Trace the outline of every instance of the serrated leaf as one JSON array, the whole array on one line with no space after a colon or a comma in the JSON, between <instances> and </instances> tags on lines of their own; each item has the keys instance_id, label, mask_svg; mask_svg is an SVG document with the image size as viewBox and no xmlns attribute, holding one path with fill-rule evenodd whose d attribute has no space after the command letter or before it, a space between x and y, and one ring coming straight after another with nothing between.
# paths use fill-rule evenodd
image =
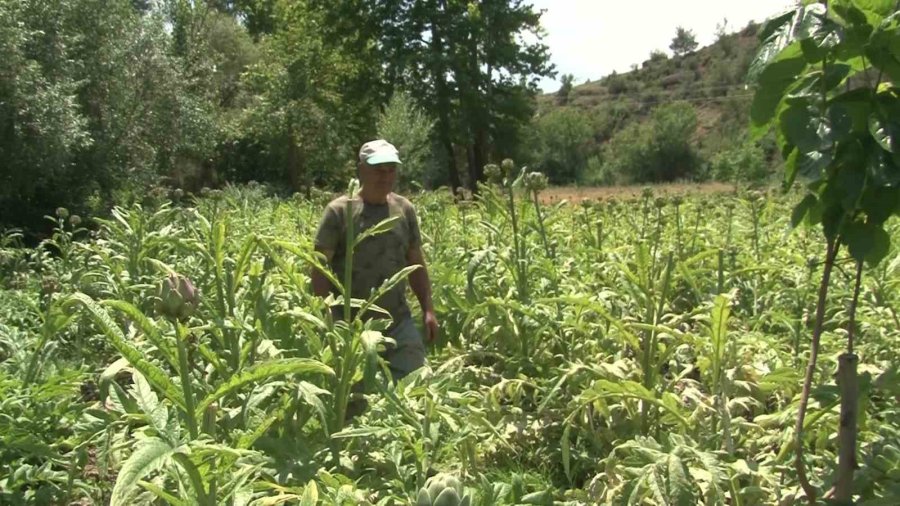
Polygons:
<instances>
[{"instance_id":1,"label":"serrated leaf","mask_svg":"<svg viewBox=\"0 0 900 506\"><path fill-rule=\"evenodd\" d=\"M393 229L396 222L400 220L400 215L389 217L370 227L361 233L357 235L353 246L354 248L368 238L388 232Z\"/></svg>"},{"instance_id":2,"label":"serrated leaf","mask_svg":"<svg viewBox=\"0 0 900 506\"><path fill-rule=\"evenodd\" d=\"M380 299L399 283L403 281L413 272L423 267L419 265L411 265L405 267L397 272L388 279L383 282L372 295L370 295L361 308L359 314L362 315L372 308L377 302Z\"/></svg>"},{"instance_id":3,"label":"serrated leaf","mask_svg":"<svg viewBox=\"0 0 900 506\"><path fill-rule=\"evenodd\" d=\"M679 457L673 454L669 454L667 459L668 491L668 496L672 504L680 506L690 506L695 504L692 492L691 482L689 481L687 471L683 462Z\"/></svg>"},{"instance_id":4,"label":"serrated leaf","mask_svg":"<svg viewBox=\"0 0 900 506\"><path fill-rule=\"evenodd\" d=\"M105 310L90 297L82 293L76 293L70 296L70 301L79 303L86 308L93 319L100 327L114 348L137 370L164 396L180 408L185 409L185 404L181 392L171 381L168 375L159 367L145 359L143 353L132 346L127 342L121 330Z\"/></svg>"},{"instance_id":5,"label":"serrated leaf","mask_svg":"<svg viewBox=\"0 0 900 506\"><path fill-rule=\"evenodd\" d=\"M128 316L133 322L137 324L147 338L159 351L173 369L178 370L178 365L175 348L172 344L166 341L154 322L135 306L125 301L119 300L104 300L99 303L103 306L110 307Z\"/></svg>"},{"instance_id":6,"label":"serrated leaf","mask_svg":"<svg viewBox=\"0 0 900 506\"><path fill-rule=\"evenodd\" d=\"M132 392L134 398L138 406L144 413L147 417L151 425L161 437L167 435L168 411L165 406L160 403L157 396L147 381L142 374L136 372L132 377L134 381Z\"/></svg>"},{"instance_id":7,"label":"serrated leaf","mask_svg":"<svg viewBox=\"0 0 900 506\"><path fill-rule=\"evenodd\" d=\"M111 506L121 505L126 506L131 504L130 497L139 481L152 472L160 468L168 457L173 453L174 448L167 443L157 438L150 438L141 442L139 446L125 462L119 472L112 493L110 501Z\"/></svg>"},{"instance_id":8,"label":"serrated leaf","mask_svg":"<svg viewBox=\"0 0 900 506\"><path fill-rule=\"evenodd\" d=\"M204 398L198 405L195 411L197 417L201 418L207 407L217 400L247 385L271 378L291 374L321 374L334 375L333 369L320 362L311 359L301 358L288 358L258 363L233 376L225 383L219 386L216 391Z\"/></svg>"},{"instance_id":9,"label":"serrated leaf","mask_svg":"<svg viewBox=\"0 0 900 506\"><path fill-rule=\"evenodd\" d=\"M171 506L186 506L187 503L153 483L142 480L138 481L138 485L147 490L166 502Z\"/></svg>"}]
</instances>

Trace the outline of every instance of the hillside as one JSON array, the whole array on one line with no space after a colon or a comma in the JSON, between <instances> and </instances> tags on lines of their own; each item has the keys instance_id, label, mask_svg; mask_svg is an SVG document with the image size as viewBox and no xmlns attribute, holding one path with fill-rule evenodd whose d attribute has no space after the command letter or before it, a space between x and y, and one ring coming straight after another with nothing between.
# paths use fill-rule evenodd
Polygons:
<instances>
[{"instance_id":1,"label":"hillside","mask_svg":"<svg viewBox=\"0 0 900 506\"><path fill-rule=\"evenodd\" d=\"M693 159L693 169L680 171L669 176L663 174L662 179L730 179L736 176L733 170L713 167L722 161L724 152L750 148L753 153L743 153L744 157L763 163L764 167L744 168L737 171L767 172L780 160L770 147L753 145L746 141L746 129L753 90L746 82L747 70L756 53L758 25L751 23L739 32L721 35L715 43L681 56L669 56L659 50L627 73L613 73L600 79L573 86L568 94L553 92L538 97L537 123L543 118L575 114L585 118L593 136L586 149L584 175L580 182L634 182L642 178L627 175L609 176L612 151L618 151L608 144L628 131L631 138L641 137L636 132L654 130L647 124L659 109L679 104L679 116L692 110L696 119L685 126ZM590 159L594 159L594 170L591 167ZM597 174L597 166L603 174Z\"/></svg>"}]
</instances>

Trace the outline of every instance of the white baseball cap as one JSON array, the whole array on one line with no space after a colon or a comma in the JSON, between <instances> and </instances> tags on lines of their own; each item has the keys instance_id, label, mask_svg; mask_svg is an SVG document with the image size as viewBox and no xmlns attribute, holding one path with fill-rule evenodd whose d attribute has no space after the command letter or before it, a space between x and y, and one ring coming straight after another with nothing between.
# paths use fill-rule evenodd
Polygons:
<instances>
[{"instance_id":1,"label":"white baseball cap","mask_svg":"<svg viewBox=\"0 0 900 506\"><path fill-rule=\"evenodd\" d=\"M377 139L363 144L359 152L359 160L371 165L387 163L394 163L401 164L398 151L395 146L383 139Z\"/></svg>"}]
</instances>

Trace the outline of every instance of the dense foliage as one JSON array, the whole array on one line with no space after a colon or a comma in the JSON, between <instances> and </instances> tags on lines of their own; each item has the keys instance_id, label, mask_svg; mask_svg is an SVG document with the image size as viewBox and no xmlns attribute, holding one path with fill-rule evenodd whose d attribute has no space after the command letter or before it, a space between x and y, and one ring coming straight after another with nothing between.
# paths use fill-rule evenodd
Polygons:
<instances>
[{"instance_id":1,"label":"dense foliage","mask_svg":"<svg viewBox=\"0 0 900 506\"><path fill-rule=\"evenodd\" d=\"M327 302L310 295L307 273L320 262L312 254L312 232L328 194L279 200L264 186L231 187L191 201L156 201L120 208L93 233L82 229L81 219L59 209L53 237L36 250L13 247L20 239L8 234L0 246L0 502L16 504L74 503L269 504L441 504L440 495L477 505L528 504L793 504L804 496L792 468L794 427L822 256L809 254L820 241L812 228L790 229L790 208L796 194L659 195L648 189L641 198L546 206L538 198L547 180L531 174L515 182L508 165L486 169L494 184L475 201L454 201L447 192L416 195L444 338L430 352L428 368L395 386L383 381L376 354L381 336L375 324L334 322L325 304L349 304L340 297ZM894 244L883 263L864 274L857 312L856 352L860 358L859 466L854 488L859 504L890 504L900 493L899 363L900 252ZM845 340L854 275L837 268L833 276L803 440L812 486L827 491L834 479L839 396L833 373ZM350 420L342 415L350 398L367 397L369 410ZM899 225L893 219L884 225L896 237ZM361 379L364 392L348 388Z\"/></svg>"},{"instance_id":2,"label":"dense foliage","mask_svg":"<svg viewBox=\"0 0 900 506\"><path fill-rule=\"evenodd\" d=\"M458 0L377 0L337 2L274 0L196 2L187 0L134 1L130 0L0 0L0 47L5 55L0 71L0 227L19 226L40 233L44 216L60 205L93 216L115 204L136 201L155 183L191 191L232 183L264 181L293 193L315 186L338 187L353 173L352 163L357 146L379 133L397 134L378 119L408 115L410 105L419 108L423 117L409 125L429 153L411 153L414 172L430 184L474 185L485 162L515 152L533 112L538 78L553 74L546 48L540 41L539 13L520 1L474 3Z\"/></svg>"}]
</instances>

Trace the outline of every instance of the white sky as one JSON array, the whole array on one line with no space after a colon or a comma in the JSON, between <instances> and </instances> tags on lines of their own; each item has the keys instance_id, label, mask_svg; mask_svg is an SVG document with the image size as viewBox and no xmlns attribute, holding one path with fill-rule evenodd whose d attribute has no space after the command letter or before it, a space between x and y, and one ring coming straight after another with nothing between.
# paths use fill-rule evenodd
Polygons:
<instances>
[{"instance_id":1,"label":"white sky","mask_svg":"<svg viewBox=\"0 0 900 506\"><path fill-rule=\"evenodd\" d=\"M693 31L701 48L715 41L716 26L727 18L727 32L734 32L743 28L751 20L760 22L773 15L781 13L795 3L787 0L530 0L536 9L545 9L541 21L546 33L543 42L550 47L551 61L556 65L557 79L543 79L539 85L546 93L559 89L559 77L563 74L574 74L576 84L581 84L587 79L596 80L612 72L626 72L635 63L640 65L655 48L672 54L668 47L679 25Z\"/></svg>"}]
</instances>

